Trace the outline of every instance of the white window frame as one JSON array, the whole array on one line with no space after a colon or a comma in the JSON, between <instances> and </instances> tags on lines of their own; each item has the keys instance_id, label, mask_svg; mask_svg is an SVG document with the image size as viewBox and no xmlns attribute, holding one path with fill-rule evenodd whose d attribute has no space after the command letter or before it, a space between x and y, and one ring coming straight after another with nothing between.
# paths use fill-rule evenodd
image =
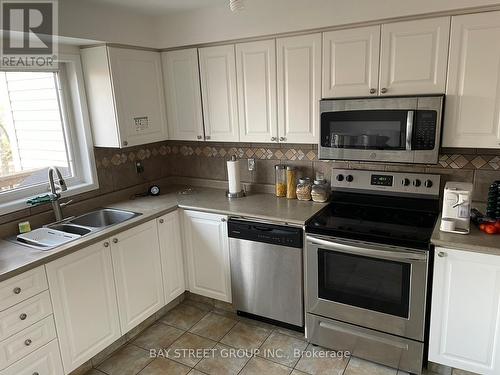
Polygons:
<instances>
[{"instance_id":1,"label":"white window frame","mask_svg":"<svg viewBox=\"0 0 500 375\"><path fill-rule=\"evenodd\" d=\"M73 176L65 179L69 190L62 193L62 197L69 197L99 188L89 116L85 92L80 54L60 54L58 59L59 63L59 82L62 88L62 95L60 95L62 114L66 123L66 129L65 136L73 164ZM50 192L47 180L47 183L14 189L0 193L0 215L27 208L29 207L26 202L29 198Z\"/></svg>"}]
</instances>

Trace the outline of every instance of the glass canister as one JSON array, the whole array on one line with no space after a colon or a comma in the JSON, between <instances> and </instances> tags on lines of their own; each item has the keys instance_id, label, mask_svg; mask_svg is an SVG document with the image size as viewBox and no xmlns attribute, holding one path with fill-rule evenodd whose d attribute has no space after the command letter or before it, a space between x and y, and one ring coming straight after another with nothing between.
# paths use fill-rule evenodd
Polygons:
<instances>
[{"instance_id":1,"label":"glass canister","mask_svg":"<svg viewBox=\"0 0 500 375\"><path fill-rule=\"evenodd\" d=\"M297 199L305 201L307 201L311 200L311 192L312 186L310 178L306 177L304 177L299 179L299 181L297 185L296 192Z\"/></svg>"},{"instance_id":2,"label":"glass canister","mask_svg":"<svg viewBox=\"0 0 500 375\"><path fill-rule=\"evenodd\" d=\"M287 193L286 176L286 170L284 165L275 165L275 186L276 196L279 197L285 197Z\"/></svg>"},{"instance_id":3,"label":"glass canister","mask_svg":"<svg viewBox=\"0 0 500 375\"><path fill-rule=\"evenodd\" d=\"M311 196L313 201L316 202L321 202L321 203L325 202L329 199L330 193L329 185L326 180L322 179L318 180L315 180L311 190Z\"/></svg>"},{"instance_id":4,"label":"glass canister","mask_svg":"<svg viewBox=\"0 0 500 375\"><path fill-rule=\"evenodd\" d=\"M287 188L287 193L286 197L289 199L295 199L297 198L296 194L297 178L297 171L295 167L291 166L287 166L286 170Z\"/></svg>"}]
</instances>

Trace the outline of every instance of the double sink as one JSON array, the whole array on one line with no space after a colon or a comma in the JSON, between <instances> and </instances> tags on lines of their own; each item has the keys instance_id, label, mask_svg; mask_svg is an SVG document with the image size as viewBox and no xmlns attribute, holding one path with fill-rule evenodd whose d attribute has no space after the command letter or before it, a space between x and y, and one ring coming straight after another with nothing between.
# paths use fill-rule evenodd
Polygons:
<instances>
[{"instance_id":1,"label":"double sink","mask_svg":"<svg viewBox=\"0 0 500 375\"><path fill-rule=\"evenodd\" d=\"M18 235L15 239L16 242L35 248L42 250L49 250L66 243L79 238L102 230L127 221L142 214L124 210L104 208L94 211L40 228L26 234Z\"/></svg>"}]
</instances>

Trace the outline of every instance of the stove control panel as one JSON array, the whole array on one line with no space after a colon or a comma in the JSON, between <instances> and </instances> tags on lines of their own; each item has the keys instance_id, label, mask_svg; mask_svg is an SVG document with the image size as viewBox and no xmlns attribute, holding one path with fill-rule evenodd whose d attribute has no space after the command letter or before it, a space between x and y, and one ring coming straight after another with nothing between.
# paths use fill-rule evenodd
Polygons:
<instances>
[{"instance_id":1,"label":"stove control panel","mask_svg":"<svg viewBox=\"0 0 500 375\"><path fill-rule=\"evenodd\" d=\"M414 195L439 196L440 176L433 174L407 173L378 171L359 170L333 169L331 185L333 190L355 191L374 192L381 192L394 193L404 195Z\"/></svg>"}]
</instances>

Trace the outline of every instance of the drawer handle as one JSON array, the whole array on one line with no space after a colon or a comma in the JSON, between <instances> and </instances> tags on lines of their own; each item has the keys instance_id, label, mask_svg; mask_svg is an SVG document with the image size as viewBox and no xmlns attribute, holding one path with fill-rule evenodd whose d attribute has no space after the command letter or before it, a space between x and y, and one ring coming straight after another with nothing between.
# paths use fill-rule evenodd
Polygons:
<instances>
[{"instance_id":1,"label":"drawer handle","mask_svg":"<svg viewBox=\"0 0 500 375\"><path fill-rule=\"evenodd\" d=\"M448 255L444 252L438 252L438 256L441 257L445 257Z\"/></svg>"},{"instance_id":2,"label":"drawer handle","mask_svg":"<svg viewBox=\"0 0 500 375\"><path fill-rule=\"evenodd\" d=\"M164 219L159 219L159 223L163 224L164 223Z\"/></svg>"},{"instance_id":3,"label":"drawer handle","mask_svg":"<svg viewBox=\"0 0 500 375\"><path fill-rule=\"evenodd\" d=\"M39 373L37 372L35 372L31 375L39 375Z\"/></svg>"},{"instance_id":4,"label":"drawer handle","mask_svg":"<svg viewBox=\"0 0 500 375\"><path fill-rule=\"evenodd\" d=\"M21 320L25 320L27 318L27 314L26 313L22 313L22 315L21 313L19 317L20 319Z\"/></svg>"},{"instance_id":5,"label":"drawer handle","mask_svg":"<svg viewBox=\"0 0 500 375\"><path fill-rule=\"evenodd\" d=\"M384 94L388 92L388 89L386 88L382 88L381 90L381 94L382 93Z\"/></svg>"},{"instance_id":6,"label":"drawer handle","mask_svg":"<svg viewBox=\"0 0 500 375\"><path fill-rule=\"evenodd\" d=\"M24 343L26 346L30 346L32 344L32 340L30 339L26 339Z\"/></svg>"},{"instance_id":7,"label":"drawer handle","mask_svg":"<svg viewBox=\"0 0 500 375\"><path fill-rule=\"evenodd\" d=\"M15 294L19 294L21 293L21 289L20 287L16 287L13 289L13 293Z\"/></svg>"},{"instance_id":8,"label":"drawer handle","mask_svg":"<svg viewBox=\"0 0 500 375\"><path fill-rule=\"evenodd\" d=\"M115 237L112 241L114 244L118 243L118 239L116 238Z\"/></svg>"}]
</instances>

